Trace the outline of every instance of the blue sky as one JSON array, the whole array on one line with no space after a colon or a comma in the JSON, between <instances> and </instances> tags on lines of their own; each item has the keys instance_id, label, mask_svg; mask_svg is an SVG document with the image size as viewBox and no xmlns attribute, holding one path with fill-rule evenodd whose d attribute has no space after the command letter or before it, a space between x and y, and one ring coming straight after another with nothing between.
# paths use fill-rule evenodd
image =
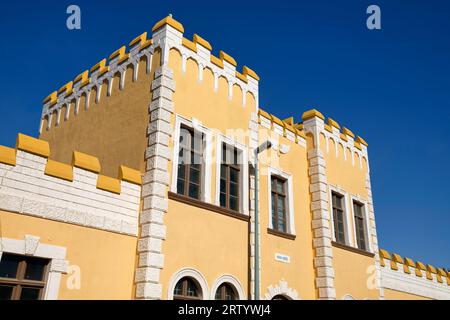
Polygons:
<instances>
[{"instance_id":1,"label":"blue sky","mask_svg":"<svg viewBox=\"0 0 450 320\"><path fill-rule=\"evenodd\" d=\"M17 131L37 136L42 98L144 31L150 31L155 22L171 13L184 25L187 38L196 32L211 43L216 54L222 49L234 57L240 65L248 65L260 75L260 106L282 118L293 115L298 121L304 111L313 106L368 140L375 208L379 241L382 247L436 266L450 268L450 206L449 197L450 129L450 2L445 0L385 1L345 0L285 1L210 1L136 0L132 1L6 1L2 6L0 25L2 76L0 80L0 118L0 144L13 146ZM82 30L70 32L66 27L66 7L71 4L80 5L82 14ZM382 13L382 30L372 32L366 28L366 8L371 4L380 5Z\"/></svg>"}]
</instances>

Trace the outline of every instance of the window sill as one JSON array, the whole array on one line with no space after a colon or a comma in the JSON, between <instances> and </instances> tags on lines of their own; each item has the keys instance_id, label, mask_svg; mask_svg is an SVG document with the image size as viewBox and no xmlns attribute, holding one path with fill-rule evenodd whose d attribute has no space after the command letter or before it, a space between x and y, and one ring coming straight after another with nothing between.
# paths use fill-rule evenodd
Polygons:
<instances>
[{"instance_id":1,"label":"window sill","mask_svg":"<svg viewBox=\"0 0 450 320\"><path fill-rule=\"evenodd\" d=\"M294 240L296 239L296 235L290 234L283 232L279 231L269 228L267 230L268 234L269 234L280 237L290 240Z\"/></svg>"},{"instance_id":2,"label":"window sill","mask_svg":"<svg viewBox=\"0 0 450 320\"><path fill-rule=\"evenodd\" d=\"M367 256L372 258L375 256L374 253L373 253L363 250L356 248L343 244L333 241L332 242L332 246L338 248L349 251L355 253Z\"/></svg>"},{"instance_id":3,"label":"window sill","mask_svg":"<svg viewBox=\"0 0 450 320\"><path fill-rule=\"evenodd\" d=\"M168 199L176 201L189 205L206 210L212 211L221 214L240 220L248 222L250 221L250 217L246 215L214 205L198 200L194 199L181 195L172 192L168 192Z\"/></svg>"}]
</instances>

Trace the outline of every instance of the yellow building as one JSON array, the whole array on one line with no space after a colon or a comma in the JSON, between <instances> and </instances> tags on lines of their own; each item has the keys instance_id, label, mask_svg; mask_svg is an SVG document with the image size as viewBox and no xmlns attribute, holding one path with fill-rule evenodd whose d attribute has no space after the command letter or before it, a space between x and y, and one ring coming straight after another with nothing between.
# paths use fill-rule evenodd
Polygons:
<instances>
[{"instance_id":1,"label":"yellow building","mask_svg":"<svg viewBox=\"0 0 450 320\"><path fill-rule=\"evenodd\" d=\"M366 141L314 109L304 112L300 119L280 119L259 108L258 74L246 66L238 70L236 61L222 50L216 58L209 42L195 34L192 40L185 38L183 26L169 15L153 27L151 37L144 33L44 99L39 139L19 134L15 149L0 146L0 299L333 299L450 299L450 273L379 249L372 198Z\"/></svg>"}]
</instances>

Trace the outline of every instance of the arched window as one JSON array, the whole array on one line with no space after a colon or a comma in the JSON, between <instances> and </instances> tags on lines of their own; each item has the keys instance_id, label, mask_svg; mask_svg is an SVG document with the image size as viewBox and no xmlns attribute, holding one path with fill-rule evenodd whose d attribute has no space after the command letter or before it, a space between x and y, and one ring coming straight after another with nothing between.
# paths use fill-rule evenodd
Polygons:
<instances>
[{"instance_id":1,"label":"arched window","mask_svg":"<svg viewBox=\"0 0 450 320\"><path fill-rule=\"evenodd\" d=\"M234 287L231 285L227 283L224 283L220 285L216 292L215 296L215 300L238 300L238 296Z\"/></svg>"},{"instance_id":2,"label":"arched window","mask_svg":"<svg viewBox=\"0 0 450 320\"><path fill-rule=\"evenodd\" d=\"M200 287L197 282L193 279L189 277L185 277L181 279L180 279L176 285L174 290L174 294L173 296L174 300L201 300L202 298L202 293Z\"/></svg>"},{"instance_id":3,"label":"arched window","mask_svg":"<svg viewBox=\"0 0 450 320\"><path fill-rule=\"evenodd\" d=\"M272 300L289 300L288 298L283 295L277 295L273 297Z\"/></svg>"}]
</instances>

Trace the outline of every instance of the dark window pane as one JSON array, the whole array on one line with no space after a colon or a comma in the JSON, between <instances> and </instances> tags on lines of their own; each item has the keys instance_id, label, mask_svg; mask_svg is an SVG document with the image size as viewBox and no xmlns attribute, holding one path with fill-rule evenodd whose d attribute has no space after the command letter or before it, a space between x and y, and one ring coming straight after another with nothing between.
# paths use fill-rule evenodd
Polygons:
<instances>
[{"instance_id":1,"label":"dark window pane","mask_svg":"<svg viewBox=\"0 0 450 320\"><path fill-rule=\"evenodd\" d=\"M220 181L220 192L226 193L226 180L222 179Z\"/></svg>"},{"instance_id":2,"label":"dark window pane","mask_svg":"<svg viewBox=\"0 0 450 320\"><path fill-rule=\"evenodd\" d=\"M201 198L200 197L200 193L199 186L191 183L189 185L189 197L197 199Z\"/></svg>"},{"instance_id":3,"label":"dark window pane","mask_svg":"<svg viewBox=\"0 0 450 320\"><path fill-rule=\"evenodd\" d=\"M225 207L225 209L227 205L226 202L226 194L221 192L220 195L220 205L221 207Z\"/></svg>"},{"instance_id":4,"label":"dark window pane","mask_svg":"<svg viewBox=\"0 0 450 320\"><path fill-rule=\"evenodd\" d=\"M273 192L272 194L272 216L275 216L276 210L276 196Z\"/></svg>"},{"instance_id":5,"label":"dark window pane","mask_svg":"<svg viewBox=\"0 0 450 320\"><path fill-rule=\"evenodd\" d=\"M230 181L233 182L238 183L239 181L239 171L233 168L230 168Z\"/></svg>"},{"instance_id":6,"label":"dark window pane","mask_svg":"<svg viewBox=\"0 0 450 320\"><path fill-rule=\"evenodd\" d=\"M27 263L26 270L24 279L25 278L27 280L42 281L44 277L44 272L46 264L47 266L47 262L46 260L38 259L31 259L27 261Z\"/></svg>"},{"instance_id":7,"label":"dark window pane","mask_svg":"<svg viewBox=\"0 0 450 320\"><path fill-rule=\"evenodd\" d=\"M174 290L174 295L182 295L182 290L183 282L181 281L179 281L176 286Z\"/></svg>"},{"instance_id":8,"label":"dark window pane","mask_svg":"<svg viewBox=\"0 0 450 320\"><path fill-rule=\"evenodd\" d=\"M12 296L13 288L12 286L7 286L1 285L0 288L0 300L11 300Z\"/></svg>"},{"instance_id":9,"label":"dark window pane","mask_svg":"<svg viewBox=\"0 0 450 320\"><path fill-rule=\"evenodd\" d=\"M239 207L238 198L230 196L230 208L231 210L238 211Z\"/></svg>"},{"instance_id":10,"label":"dark window pane","mask_svg":"<svg viewBox=\"0 0 450 320\"><path fill-rule=\"evenodd\" d=\"M191 166L190 171L190 182L192 182L198 184L200 183L200 171L196 168L193 166Z\"/></svg>"},{"instance_id":11,"label":"dark window pane","mask_svg":"<svg viewBox=\"0 0 450 320\"><path fill-rule=\"evenodd\" d=\"M178 179L177 182L177 193L183 195L185 194L185 180L181 179Z\"/></svg>"},{"instance_id":12,"label":"dark window pane","mask_svg":"<svg viewBox=\"0 0 450 320\"><path fill-rule=\"evenodd\" d=\"M186 165L178 165L178 177L182 179L186 178L185 177L186 169Z\"/></svg>"},{"instance_id":13,"label":"dark window pane","mask_svg":"<svg viewBox=\"0 0 450 320\"><path fill-rule=\"evenodd\" d=\"M16 278L17 276L17 272L20 260L20 258L16 256L7 254L3 254L3 255L0 261L0 277L7 278Z\"/></svg>"},{"instance_id":14,"label":"dark window pane","mask_svg":"<svg viewBox=\"0 0 450 320\"><path fill-rule=\"evenodd\" d=\"M274 177L272 177L271 180L271 189L274 191L276 191L276 187L277 179Z\"/></svg>"},{"instance_id":15,"label":"dark window pane","mask_svg":"<svg viewBox=\"0 0 450 320\"><path fill-rule=\"evenodd\" d=\"M192 280L188 279L187 286L187 296L193 297L197 297L198 295L198 290L196 285Z\"/></svg>"},{"instance_id":16,"label":"dark window pane","mask_svg":"<svg viewBox=\"0 0 450 320\"><path fill-rule=\"evenodd\" d=\"M37 300L39 299L40 289L34 288L32 288L22 287L21 293L20 300Z\"/></svg>"},{"instance_id":17,"label":"dark window pane","mask_svg":"<svg viewBox=\"0 0 450 320\"><path fill-rule=\"evenodd\" d=\"M239 185L235 183L230 183L230 196L238 197L239 195Z\"/></svg>"}]
</instances>

